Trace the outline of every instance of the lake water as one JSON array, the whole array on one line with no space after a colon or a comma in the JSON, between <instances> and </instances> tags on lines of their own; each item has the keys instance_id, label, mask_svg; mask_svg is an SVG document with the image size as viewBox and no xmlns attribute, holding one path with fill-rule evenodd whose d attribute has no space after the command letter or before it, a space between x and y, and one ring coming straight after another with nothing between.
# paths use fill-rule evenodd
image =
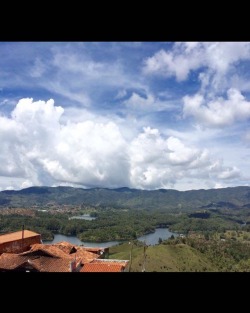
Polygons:
<instances>
[{"instance_id":1,"label":"lake water","mask_svg":"<svg viewBox=\"0 0 250 313\"><path fill-rule=\"evenodd\" d=\"M77 237L73 236L67 236L59 234L55 234L57 235L54 235L54 239L51 241L43 241L44 244L51 244L56 243L62 241L66 241L71 243L75 245L82 245L90 247L110 247L116 245L120 243L119 241L113 241L96 243L92 242L84 242L80 241ZM159 237L163 239L162 240L168 239L172 235L177 236L177 234L171 232L166 228L156 228L155 232L136 238L140 241L144 242L144 240L147 245L153 245L158 244Z\"/></svg>"},{"instance_id":2,"label":"lake water","mask_svg":"<svg viewBox=\"0 0 250 313\"><path fill-rule=\"evenodd\" d=\"M94 220L97 218L95 217L91 217L90 215L84 214L86 215L75 216L69 217L69 220L74 219L78 219L89 220L92 221L90 220Z\"/></svg>"},{"instance_id":3,"label":"lake water","mask_svg":"<svg viewBox=\"0 0 250 313\"><path fill-rule=\"evenodd\" d=\"M119 242L117 241L102 242L98 243L81 241L76 237L74 236L67 236L60 234L55 234L54 237L55 238L51 241L43 241L44 244L53 244L58 242L65 241L70 243L74 245L83 245L89 247L110 247L119 244Z\"/></svg>"},{"instance_id":4,"label":"lake water","mask_svg":"<svg viewBox=\"0 0 250 313\"><path fill-rule=\"evenodd\" d=\"M151 234L144 235L136 239L143 242L145 241L146 245L153 245L158 244L159 238L160 238L163 240L167 239L171 237L171 235L177 236L177 234L171 232L166 228L156 228L154 233L149 233Z\"/></svg>"}]
</instances>

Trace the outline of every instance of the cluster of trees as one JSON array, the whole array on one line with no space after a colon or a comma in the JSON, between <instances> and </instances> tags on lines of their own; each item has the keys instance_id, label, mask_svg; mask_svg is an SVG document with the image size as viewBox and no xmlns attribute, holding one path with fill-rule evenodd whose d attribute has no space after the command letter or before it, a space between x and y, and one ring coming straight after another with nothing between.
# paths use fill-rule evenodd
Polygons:
<instances>
[{"instance_id":1,"label":"cluster of trees","mask_svg":"<svg viewBox=\"0 0 250 313\"><path fill-rule=\"evenodd\" d=\"M68 211L58 214L52 209L45 212L35 210L35 217L23 216L15 214L7 215L0 215L0 231L1 233L19 230L24 226L28 229L41 233L44 240L49 240L53 239L53 234L59 233L66 235L76 236L83 241L92 241L94 242L118 240L132 240L148 233L153 232L156 227L167 227L174 232L186 234L191 231L199 231L204 233L215 232L224 232L227 230L249 230L250 224L248 210L227 209L209 210L209 213L203 213L196 211L184 213L167 213L161 210L139 210L109 207L86 207L82 206L79 210L78 214L89 213L97 219L91 220L69 219L72 214Z\"/></svg>"},{"instance_id":2,"label":"cluster of trees","mask_svg":"<svg viewBox=\"0 0 250 313\"><path fill-rule=\"evenodd\" d=\"M183 238L179 237L175 238L171 238L162 242L162 244L167 245L174 245L185 244L197 250L206 256L211 262L218 270L223 272L234 271L250 271L250 243L241 241L229 239L225 240L220 240L222 234L215 233L211 232L208 237L208 235L201 234L193 236L187 236Z\"/></svg>"},{"instance_id":3,"label":"cluster of trees","mask_svg":"<svg viewBox=\"0 0 250 313\"><path fill-rule=\"evenodd\" d=\"M157 226L165 227L174 223L175 219L171 215L167 215L162 213L152 213L145 211L123 210L109 207L107 208L96 208L96 211L91 213L92 216L97 218L93 220L69 219L71 213L55 214L51 211L46 212L36 211L35 217L24 216L16 214L4 215L0 216L0 232L2 233L20 230L23 224L27 230L28 229L41 233L43 240L49 240L53 239L53 234L59 233L65 235L77 236L81 241L91 241L96 242L100 241L123 240L131 240L148 233L153 232Z\"/></svg>"}]
</instances>

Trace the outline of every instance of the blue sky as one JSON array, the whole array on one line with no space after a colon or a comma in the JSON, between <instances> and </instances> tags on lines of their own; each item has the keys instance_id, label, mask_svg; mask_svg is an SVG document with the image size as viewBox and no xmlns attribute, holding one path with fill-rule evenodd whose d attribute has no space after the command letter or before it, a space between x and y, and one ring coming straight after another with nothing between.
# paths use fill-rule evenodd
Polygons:
<instances>
[{"instance_id":1,"label":"blue sky","mask_svg":"<svg viewBox=\"0 0 250 313\"><path fill-rule=\"evenodd\" d=\"M250 43L246 42L60 42L0 42L0 129L1 147L0 162L0 190L25 188L31 186L57 186L62 185L88 188L93 187L113 188L127 186L132 188L149 189L168 188L182 190L215 188L248 185L250 178L250 132L249 128L250 110Z\"/></svg>"}]
</instances>

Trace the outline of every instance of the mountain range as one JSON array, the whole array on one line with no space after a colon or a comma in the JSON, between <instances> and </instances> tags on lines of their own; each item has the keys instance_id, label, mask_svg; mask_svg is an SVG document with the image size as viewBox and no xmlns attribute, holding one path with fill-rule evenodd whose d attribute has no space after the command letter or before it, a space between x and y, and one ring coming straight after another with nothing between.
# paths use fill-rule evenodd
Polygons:
<instances>
[{"instance_id":1,"label":"mountain range","mask_svg":"<svg viewBox=\"0 0 250 313\"><path fill-rule=\"evenodd\" d=\"M241 208L250 208L250 187L244 186L233 187L214 189L206 189L181 191L170 189L144 190L132 189L125 187L115 189L99 188L94 188L88 189L69 187L44 187L31 187L19 190L5 190L0 192L0 208L7 207L23 207L23 208L35 206L42 207L50 205L82 205L105 206L111 206L117 208L124 208L152 210L156 209L165 210L176 210L180 211L194 209L207 209L216 207Z\"/></svg>"}]
</instances>

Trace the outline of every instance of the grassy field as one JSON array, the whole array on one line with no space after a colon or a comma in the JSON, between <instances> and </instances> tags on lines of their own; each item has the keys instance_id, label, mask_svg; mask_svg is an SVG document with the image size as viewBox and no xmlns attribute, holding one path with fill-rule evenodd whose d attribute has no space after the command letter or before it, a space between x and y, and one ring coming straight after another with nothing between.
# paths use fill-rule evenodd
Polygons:
<instances>
[{"instance_id":1,"label":"grassy field","mask_svg":"<svg viewBox=\"0 0 250 313\"><path fill-rule=\"evenodd\" d=\"M214 266L203 254L189 246L184 244L179 244L177 245L159 245L151 246L147 247L145 253L146 257L144 259L144 248L141 246L137 246L133 245L132 252L131 272L141 272L144 267L146 272L195 272L193 271L202 272L206 272L208 271L213 272L218 270ZM123 259L130 260L131 246L127 243L121 245L112 247L110 249L110 259Z\"/></svg>"}]
</instances>

